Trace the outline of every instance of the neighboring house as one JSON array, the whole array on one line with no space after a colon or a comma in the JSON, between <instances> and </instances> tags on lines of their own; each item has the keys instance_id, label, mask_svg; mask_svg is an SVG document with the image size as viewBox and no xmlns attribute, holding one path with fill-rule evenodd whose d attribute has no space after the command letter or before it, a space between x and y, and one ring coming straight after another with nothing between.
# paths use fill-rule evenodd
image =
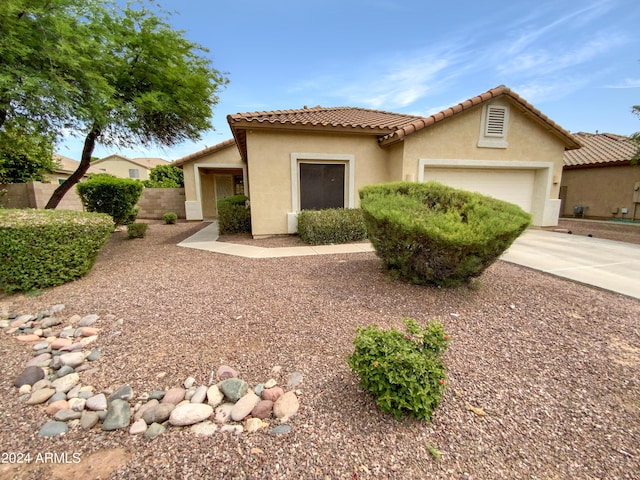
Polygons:
<instances>
[{"instance_id":1,"label":"neighboring house","mask_svg":"<svg viewBox=\"0 0 640 480\"><path fill-rule=\"evenodd\" d=\"M44 181L59 184L63 183L68 178L76 171L79 165L79 162L68 157L54 153L53 155L53 159L57 164L57 168L51 173L44 174Z\"/></svg>"},{"instance_id":2,"label":"neighboring house","mask_svg":"<svg viewBox=\"0 0 640 480\"><path fill-rule=\"evenodd\" d=\"M131 159L121 155L115 154L91 162L88 173L107 173L122 178L128 178L142 180L149 180L149 171L157 165L167 165L171 163L161 158L137 158Z\"/></svg>"},{"instance_id":3,"label":"neighboring house","mask_svg":"<svg viewBox=\"0 0 640 480\"><path fill-rule=\"evenodd\" d=\"M560 210L559 189L565 150L576 149L581 145L575 138L507 87L500 86L429 117L425 117L348 107L326 108L318 107L290 110L233 114L227 117L234 138L178 160L173 164L184 168L186 219L195 220L215 216L215 200L242 191L251 198L253 237L292 233L296 232L298 211L334 207L354 208L359 206L358 191L363 185L400 180L423 182L434 180L459 188L477 191L518 204L532 214L534 226L556 226Z\"/></svg>"},{"instance_id":4,"label":"neighboring house","mask_svg":"<svg viewBox=\"0 0 640 480\"><path fill-rule=\"evenodd\" d=\"M588 133L580 132L575 134L583 146L580 150L566 151L564 157L564 165L560 193L562 204L561 215L608 219L614 218L633 219L640 217L640 166L631 166L631 160L638 150L638 145L627 137L608 133Z\"/></svg>"}]
</instances>

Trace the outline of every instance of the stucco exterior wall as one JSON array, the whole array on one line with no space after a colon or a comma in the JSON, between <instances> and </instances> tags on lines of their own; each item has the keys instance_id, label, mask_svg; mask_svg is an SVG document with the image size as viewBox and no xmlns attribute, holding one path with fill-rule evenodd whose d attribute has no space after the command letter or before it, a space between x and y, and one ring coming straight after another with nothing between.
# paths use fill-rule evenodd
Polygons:
<instances>
[{"instance_id":1,"label":"stucco exterior wall","mask_svg":"<svg viewBox=\"0 0 640 480\"><path fill-rule=\"evenodd\" d=\"M609 167L566 169L563 173L561 186L566 187L566 197L563 203L561 215L573 217L573 206L578 205L587 206L586 216L597 218L632 218L634 205L633 201L634 185L640 181L640 166L613 166ZM640 205L637 206L636 219L640 218ZM626 207L628 212L625 216L620 211ZM613 210L617 208L619 213L613 215Z\"/></svg>"},{"instance_id":2,"label":"stucco exterior wall","mask_svg":"<svg viewBox=\"0 0 640 480\"><path fill-rule=\"evenodd\" d=\"M478 107L408 136L405 140L402 179L409 175L418 175L419 158L444 159L461 159L536 162L550 162L554 163L553 176L557 182L552 185L549 198L558 198L560 177L562 173L564 145L560 139L551 135L512 105L510 109L507 142L508 148L499 148L477 147L481 130L482 106Z\"/></svg>"},{"instance_id":3,"label":"stucco exterior wall","mask_svg":"<svg viewBox=\"0 0 640 480\"><path fill-rule=\"evenodd\" d=\"M235 145L222 149L207 155L197 158L182 165L184 175L185 193L185 201L193 201L197 200L196 189L195 164L199 167L222 165L237 165L240 169L244 164L237 148Z\"/></svg>"},{"instance_id":4,"label":"stucco exterior wall","mask_svg":"<svg viewBox=\"0 0 640 480\"><path fill-rule=\"evenodd\" d=\"M122 178L132 178L129 174L129 169L138 169L139 177L135 179L144 180L149 180L149 170L145 167L121 158L107 158L93 163L89 170L89 173L107 173Z\"/></svg>"},{"instance_id":5,"label":"stucco exterior wall","mask_svg":"<svg viewBox=\"0 0 640 480\"><path fill-rule=\"evenodd\" d=\"M358 189L367 184L390 181L387 167L388 151L379 147L375 136L291 133L254 130L247 132L248 164L250 175L254 180L249 189L252 209L252 234L257 237L268 235L289 233L288 214L298 212L298 205L292 205L292 190L291 153L331 155L352 155L354 160L354 207L359 206Z\"/></svg>"}]
</instances>

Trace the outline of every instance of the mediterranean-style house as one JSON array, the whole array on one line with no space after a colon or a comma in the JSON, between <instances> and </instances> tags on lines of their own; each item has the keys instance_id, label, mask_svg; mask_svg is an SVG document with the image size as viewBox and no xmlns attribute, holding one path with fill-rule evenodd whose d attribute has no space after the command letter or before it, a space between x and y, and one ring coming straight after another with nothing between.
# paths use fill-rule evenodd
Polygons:
<instances>
[{"instance_id":1,"label":"mediterranean-style house","mask_svg":"<svg viewBox=\"0 0 640 480\"><path fill-rule=\"evenodd\" d=\"M500 86L433 115L426 117L350 107L325 108L320 106L299 109L234 114L226 116L234 138L177 160L173 164L184 169L186 218L190 221L216 217L216 200L232 194L244 193L250 198L252 215L252 233L254 237L296 233L297 215L301 210L339 207L354 208L359 206L358 189L368 184L403 180L421 182L434 180L459 188L476 191L515 203L532 214L534 226L556 226L560 211L559 191L565 151L580 148L580 141L507 87Z\"/></svg>"},{"instance_id":2,"label":"mediterranean-style house","mask_svg":"<svg viewBox=\"0 0 640 480\"><path fill-rule=\"evenodd\" d=\"M129 158L118 154L114 154L97 160L92 161L88 173L107 173L120 178L128 178L142 180L149 180L149 171L157 165L169 165L169 162L160 158Z\"/></svg>"},{"instance_id":3,"label":"mediterranean-style house","mask_svg":"<svg viewBox=\"0 0 640 480\"><path fill-rule=\"evenodd\" d=\"M561 216L609 219L613 218L634 220L640 217L640 166L631 165L631 160L638 151L638 145L628 137L609 133L590 133L580 132L575 134L583 146L580 150L566 151L564 157L564 167L560 191L562 205Z\"/></svg>"}]
</instances>

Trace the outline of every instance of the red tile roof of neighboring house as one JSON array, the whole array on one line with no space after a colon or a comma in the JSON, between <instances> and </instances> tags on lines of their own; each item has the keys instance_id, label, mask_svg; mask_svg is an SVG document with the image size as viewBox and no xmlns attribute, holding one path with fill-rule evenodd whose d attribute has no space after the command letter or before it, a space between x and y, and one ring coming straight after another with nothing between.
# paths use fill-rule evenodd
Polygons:
<instances>
[{"instance_id":1,"label":"red tile roof of neighboring house","mask_svg":"<svg viewBox=\"0 0 640 480\"><path fill-rule=\"evenodd\" d=\"M381 145L387 145L400 141L408 135L500 96L506 96L526 114L547 129L561 138L567 149L580 148L580 143L569 133L515 93L505 86L500 86L433 115L426 117L351 107L326 108L319 106L310 108L242 113L228 115L227 119L239 148L242 157L246 160L246 129L255 128L276 128L294 130L322 130L334 132L368 134L376 135Z\"/></svg>"},{"instance_id":2,"label":"red tile roof of neighboring house","mask_svg":"<svg viewBox=\"0 0 640 480\"><path fill-rule=\"evenodd\" d=\"M628 137L609 133L594 133L579 132L573 135L580 140L583 146L578 150L565 151L564 156L564 162L565 168L579 168L599 166L608 166L614 164L628 164L632 157L634 157L639 148L637 144Z\"/></svg>"},{"instance_id":3,"label":"red tile roof of neighboring house","mask_svg":"<svg viewBox=\"0 0 640 480\"><path fill-rule=\"evenodd\" d=\"M180 158L171 163L173 166L179 167L183 165L184 163L200 158L228 147L236 145L235 139L231 138L213 146L209 147L188 155Z\"/></svg>"}]
</instances>

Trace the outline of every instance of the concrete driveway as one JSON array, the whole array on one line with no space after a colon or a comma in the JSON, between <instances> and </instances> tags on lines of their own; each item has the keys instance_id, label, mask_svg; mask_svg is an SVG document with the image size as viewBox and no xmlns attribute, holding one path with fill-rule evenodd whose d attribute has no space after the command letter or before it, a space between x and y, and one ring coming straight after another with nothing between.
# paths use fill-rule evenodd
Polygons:
<instances>
[{"instance_id":1,"label":"concrete driveway","mask_svg":"<svg viewBox=\"0 0 640 480\"><path fill-rule=\"evenodd\" d=\"M518 238L500 259L586 284L594 286L640 299L640 245L631 244L596 238L530 229Z\"/></svg>"}]
</instances>

